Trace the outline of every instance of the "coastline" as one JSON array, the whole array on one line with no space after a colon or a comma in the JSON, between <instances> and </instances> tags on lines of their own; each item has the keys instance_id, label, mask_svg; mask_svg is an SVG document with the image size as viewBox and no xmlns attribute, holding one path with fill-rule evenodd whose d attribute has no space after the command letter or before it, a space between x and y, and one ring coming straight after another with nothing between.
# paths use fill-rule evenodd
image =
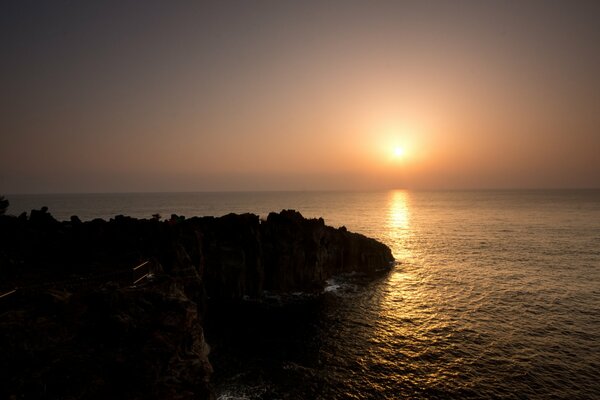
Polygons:
<instances>
[{"instance_id":1,"label":"coastline","mask_svg":"<svg viewBox=\"0 0 600 400\"><path fill-rule=\"evenodd\" d=\"M393 260L389 247L365 236L325 225L323 219L306 219L292 209L270 214L263 222L254 214L186 218L174 215L166 221L118 216L108 221L97 219L83 223L76 217L60 223L45 210L32 211L29 217L1 216L3 293L11 289L6 283L19 283L22 287L2 300L2 329L6 369L11 372L2 390L3 397L19 395L83 398L91 395L112 396L119 385L126 383L126 397L165 398L214 398L210 377L212 372L203 324L209 303L235 304L245 298L260 298L263 293L323 292L327 280L339 273L355 271L367 274L375 274L390 267ZM132 270L146 261L152 261L144 276L132 276ZM79 278L88 284L67 286L63 283ZM49 332L41 339L39 331ZM51 279L56 285L46 285Z\"/></svg>"}]
</instances>

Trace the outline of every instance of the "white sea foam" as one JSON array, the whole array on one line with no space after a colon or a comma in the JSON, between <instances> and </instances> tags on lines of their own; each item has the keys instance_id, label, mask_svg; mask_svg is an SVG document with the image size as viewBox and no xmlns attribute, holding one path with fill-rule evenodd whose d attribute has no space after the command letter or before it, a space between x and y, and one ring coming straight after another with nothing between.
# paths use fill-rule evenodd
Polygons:
<instances>
[{"instance_id":1,"label":"white sea foam","mask_svg":"<svg viewBox=\"0 0 600 400\"><path fill-rule=\"evenodd\" d=\"M324 289L324 292L328 293L329 292L336 292L340 289L341 285L333 279L329 279L327 280L326 281L326 285Z\"/></svg>"}]
</instances>

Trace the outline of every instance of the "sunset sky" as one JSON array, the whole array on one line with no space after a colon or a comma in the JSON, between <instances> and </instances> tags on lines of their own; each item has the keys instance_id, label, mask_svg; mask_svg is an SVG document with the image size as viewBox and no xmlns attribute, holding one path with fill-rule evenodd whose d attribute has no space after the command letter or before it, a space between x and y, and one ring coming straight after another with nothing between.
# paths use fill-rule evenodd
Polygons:
<instances>
[{"instance_id":1,"label":"sunset sky","mask_svg":"<svg viewBox=\"0 0 600 400\"><path fill-rule=\"evenodd\" d=\"M600 187L600 1L507 1L323 2L259 1L221 2L95 1L4 1L0 7L1 53L0 194L25 193L249 190L547 188Z\"/></svg>"}]
</instances>

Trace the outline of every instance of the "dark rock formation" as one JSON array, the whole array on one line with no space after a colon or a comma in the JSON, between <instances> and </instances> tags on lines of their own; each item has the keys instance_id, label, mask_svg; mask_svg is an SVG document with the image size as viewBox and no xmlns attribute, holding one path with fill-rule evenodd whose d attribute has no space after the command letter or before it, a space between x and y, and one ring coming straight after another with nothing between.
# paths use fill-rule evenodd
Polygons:
<instances>
[{"instance_id":1,"label":"dark rock formation","mask_svg":"<svg viewBox=\"0 0 600 400\"><path fill-rule=\"evenodd\" d=\"M0 216L0 297L0 337L1 369L9 372L0 378L0 398L125 398L164 399L211 398L210 377L212 372L202 326L208 302L232 304L246 297L259 298L266 291L283 293L295 291L321 292L326 279L336 274L351 271L371 273L388 268L393 260L390 250L383 244L358 234L326 226L322 219L306 219L294 211L271 213L265 222L250 214L185 219L174 214L169 221L141 220L120 216L107 221L99 219L84 223L74 216L68 222L57 222L46 210L32 211L29 217ZM134 266L148 260L152 261L133 271Z\"/></svg>"},{"instance_id":2,"label":"dark rock formation","mask_svg":"<svg viewBox=\"0 0 600 400\"><path fill-rule=\"evenodd\" d=\"M272 212L265 223L261 224L266 282L265 287L269 291L322 290L324 282L332 276L344 272L358 271L368 273L373 273L389 267L393 259L390 249L379 242L359 234L349 232L344 228L336 229L325 225L323 219L305 219L297 211L287 210L277 214Z\"/></svg>"},{"instance_id":3,"label":"dark rock formation","mask_svg":"<svg viewBox=\"0 0 600 400\"><path fill-rule=\"evenodd\" d=\"M305 219L296 211L286 210L279 213L271 213L266 221L260 222L258 216L250 214L225 216L220 218L193 218L186 221L201 232L206 271L204 275L208 293L211 298L234 300L244 296L257 297L265 290L272 292L289 292L293 291L320 292L326 280L336 274L353 271L372 273L388 268L394 259L388 247L375 240L356 233L349 232L344 228L336 229L325 225L323 219Z\"/></svg>"},{"instance_id":4,"label":"dark rock formation","mask_svg":"<svg viewBox=\"0 0 600 400\"><path fill-rule=\"evenodd\" d=\"M52 289L28 293L19 298L19 306L5 311L0 322L0 337L3 373L0 398L47 398L102 399L109 398L136 399L211 398L209 381L212 368L208 360L208 347L205 342L198 309L175 281L168 279L150 286L139 288L120 288L109 285L88 291L72 292Z\"/></svg>"}]
</instances>

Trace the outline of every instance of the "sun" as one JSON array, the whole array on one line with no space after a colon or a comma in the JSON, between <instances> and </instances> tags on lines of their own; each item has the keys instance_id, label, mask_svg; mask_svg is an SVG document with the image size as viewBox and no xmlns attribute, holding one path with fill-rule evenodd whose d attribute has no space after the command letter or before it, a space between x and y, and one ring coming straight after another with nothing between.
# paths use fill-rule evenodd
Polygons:
<instances>
[{"instance_id":1,"label":"sun","mask_svg":"<svg viewBox=\"0 0 600 400\"><path fill-rule=\"evenodd\" d=\"M405 156L405 149L402 147L395 147L393 151L393 153L394 157L399 158L401 158Z\"/></svg>"}]
</instances>

